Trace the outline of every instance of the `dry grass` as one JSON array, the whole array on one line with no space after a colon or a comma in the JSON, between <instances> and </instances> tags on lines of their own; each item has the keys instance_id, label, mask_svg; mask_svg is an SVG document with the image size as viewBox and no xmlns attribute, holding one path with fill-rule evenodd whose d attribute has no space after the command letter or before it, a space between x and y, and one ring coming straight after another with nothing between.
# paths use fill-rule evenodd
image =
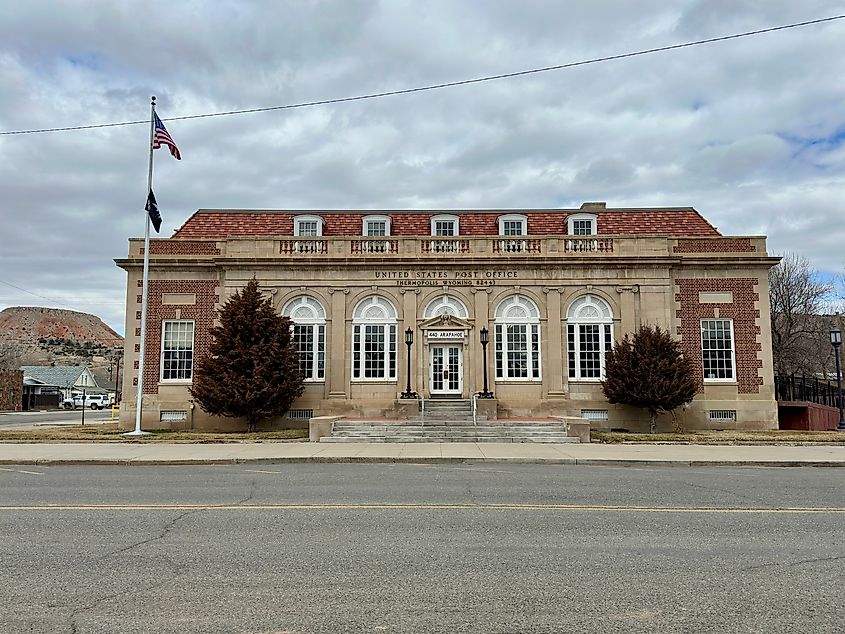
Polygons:
<instances>
[{"instance_id":1,"label":"dry grass","mask_svg":"<svg viewBox=\"0 0 845 634\"><path fill-rule=\"evenodd\" d=\"M308 429L296 429L247 433L233 433L156 430L150 436L136 437L125 437L115 423L80 426L44 427L22 430L0 430L0 442L91 442L142 443L170 442L193 443L284 442L297 442L307 440ZM768 431L707 431L682 433L659 433L655 434L623 432L591 431L591 441L598 443L672 443L717 445L764 444L845 444L845 433L836 431L820 432L786 431L772 430Z\"/></svg>"},{"instance_id":2,"label":"dry grass","mask_svg":"<svg viewBox=\"0 0 845 634\"><path fill-rule=\"evenodd\" d=\"M780 430L756 431L709 431L678 433L643 433L591 431L591 441L599 443L680 443L685 444L728 445L803 444L845 444L845 433L834 431L802 431Z\"/></svg>"},{"instance_id":3,"label":"dry grass","mask_svg":"<svg viewBox=\"0 0 845 634\"><path fill-rule=\"evenodd\" d=\"M308 429L295 429L249 433L226 433L187 431L152 430L151 436L129 437L123 436L116 423L113 424L59 427L44 427L22 430L0 430L0 442L81 442L150 443L161 442L208 443L265 442L295 442L306 440L308 436Z\"/></svg>"}]
</instances>

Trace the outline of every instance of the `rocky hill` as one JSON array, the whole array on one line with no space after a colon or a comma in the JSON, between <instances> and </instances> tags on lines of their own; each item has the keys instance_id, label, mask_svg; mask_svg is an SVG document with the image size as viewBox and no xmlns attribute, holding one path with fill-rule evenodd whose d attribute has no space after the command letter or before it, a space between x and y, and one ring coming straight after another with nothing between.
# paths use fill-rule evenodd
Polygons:
<instances>
[{"instance_id":1,"label":"rocky hill","mask_svg":"<svg viewBox=\"0 0 845 634\"><path fill-rule=\"evenodd\" d=\"M123 338L95 315L68 310L39 307L9 307L0 312L0 344L14 348L23 361L30 364L53 362L64 364L79 362L91 362L95 357L108 357L115 348L123 346Z\"/></svg>"}]
</instances>

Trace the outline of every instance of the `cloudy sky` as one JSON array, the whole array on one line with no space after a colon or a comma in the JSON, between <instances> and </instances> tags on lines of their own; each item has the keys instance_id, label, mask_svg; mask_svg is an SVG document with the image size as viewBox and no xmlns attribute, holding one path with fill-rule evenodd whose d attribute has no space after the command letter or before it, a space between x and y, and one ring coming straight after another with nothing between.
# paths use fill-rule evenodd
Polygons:
<instances>
[{"instance_id":1,"label":"cloudy sky","mask_svg":"<svg viewBox=\"0 0 845 634\"><path fill-rule=\"evenodd\" d=\"M694 206L725 234L766 234L773 253L796 252L827 276L843 272L845 261L845 19L703 46L460 87L348 103L166 123L184 156L178 163L164 150L156 152L154 187L164 218L161 235L168 236L197 208L484 208L576 207L585 201L607 201L608 206ZM299 103L416 87L568 63L843 14L843 2L823 0L547 0L415 0L256 1L14 0L0 4L0 132L149 119L149 96L156 94L161 118ZM130 125L89 130L0 136L0 307L26 305L62 307L94 313L123 333L125 276L112 260L126 255L128 237L143 236L149 125Z\"/></svg>"}]
</instances>

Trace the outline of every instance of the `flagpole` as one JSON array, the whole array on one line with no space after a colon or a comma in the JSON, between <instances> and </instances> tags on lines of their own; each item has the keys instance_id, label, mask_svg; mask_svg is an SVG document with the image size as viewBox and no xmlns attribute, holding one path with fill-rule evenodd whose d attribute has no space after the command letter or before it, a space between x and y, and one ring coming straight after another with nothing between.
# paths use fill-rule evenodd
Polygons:
<instances>
[{"instance_id":1,"label":"flagpole","mask_svg":"<svg viewBox=\"0 0 845 634\"><path fill-rule=\"evenodd\" d=\"M150 213L145 209L144 259L143 264L141 317L140 324L140 340L138 364L135 425L134 431L125 433L126 436L139 436L151 434L141 430L144 371L146 334L146 325L148 294L148 284L150 241ZM152 189L153 167L153 144L155 124L155 108L156 96L151 96L151 105L148 174L148 200Z\"/></svg>"}]
</instances>

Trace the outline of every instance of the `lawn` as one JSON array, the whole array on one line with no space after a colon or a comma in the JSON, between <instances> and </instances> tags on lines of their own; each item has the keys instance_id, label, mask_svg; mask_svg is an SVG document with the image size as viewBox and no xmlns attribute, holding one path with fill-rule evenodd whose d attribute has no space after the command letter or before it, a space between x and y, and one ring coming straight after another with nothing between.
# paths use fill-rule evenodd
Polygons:
<instances>
[{"instance_id":1,"label":"lawn","mask_svg":"<svg viewBox=\"0 0 845 634\"><path fill-rule=\"evenodd\" d=\"M716 445L720 444L735 445L747 444L752 445L769 444L845 444L845 432L831 431L803 431L781 430L753 431L705 431L681 433L640 433L595 431L591 432L591 441L597 443L672 443Z\"/></svg>"},{"instance_id":2,"label":"lawn","mask_svg":"<svg viewBox=\"0 0 845 634\"><path fill-rule=\"evenodd\" d=\"M120 442L127 443L172 442L205 443L270 442L296 442L307 440L308 429L294 429L248 433L230 433L187 431L153 430L150 436L126 437L115 422L111 424L78 426L44 427L22 430L0 430L0 442Z\"/></svg>"}]
</instances>

